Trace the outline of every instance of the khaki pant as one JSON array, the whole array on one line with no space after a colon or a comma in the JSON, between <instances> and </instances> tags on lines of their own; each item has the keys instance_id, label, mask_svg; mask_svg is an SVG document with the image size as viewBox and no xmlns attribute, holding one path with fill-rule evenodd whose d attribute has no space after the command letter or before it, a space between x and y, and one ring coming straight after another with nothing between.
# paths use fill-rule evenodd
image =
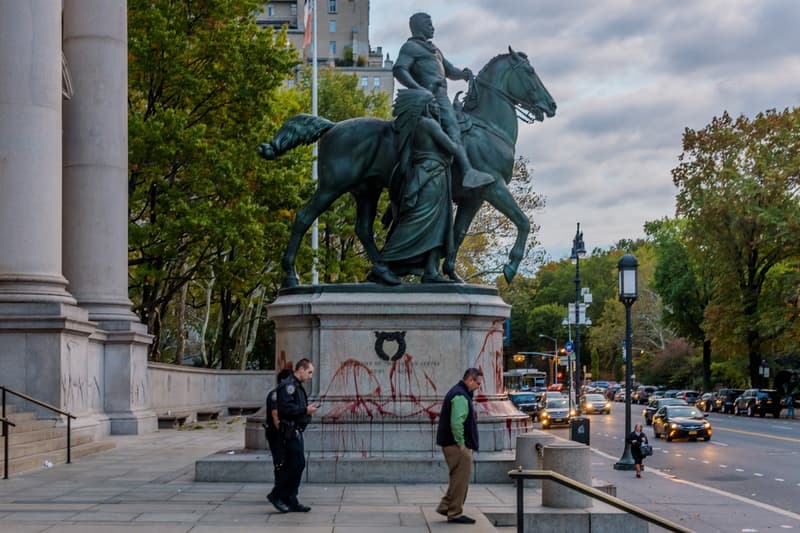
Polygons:
<instances>
[{"instance_id":1,"label":"khaki pant","mask_svg":"<svg viewBox=\"0 0 800 533\"><path fill-rule=\"evenodd\" d=\"M436 509L438 513L447 515L448 519L457 518L463 514L463 505L467 496L468 486L472 471L473 453L469 448L453 445L442 448L449 470L449 483L447 491Z\"/></svg>"}]
</instances>

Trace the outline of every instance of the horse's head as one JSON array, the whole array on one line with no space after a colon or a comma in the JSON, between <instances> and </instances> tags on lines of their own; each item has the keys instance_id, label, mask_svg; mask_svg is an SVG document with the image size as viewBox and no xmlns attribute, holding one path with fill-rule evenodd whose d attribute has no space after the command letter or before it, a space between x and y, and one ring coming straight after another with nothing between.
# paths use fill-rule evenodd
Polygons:
<instances>
[{"instance_id":1,"label":"horse's head","mask_svg":"<svg viewBox=\"0 0 800 533\"><path fill-rule=\"evenodd\" d=\"M514 51L509 45L509 54L497 56L481 73L487 78L483 82L499 90L515 105L522 109L522 119L532 123L534 120L543 121L545 116L554 117L557 105L530 63L526 54Z\"/></svg>"}]
</instances>

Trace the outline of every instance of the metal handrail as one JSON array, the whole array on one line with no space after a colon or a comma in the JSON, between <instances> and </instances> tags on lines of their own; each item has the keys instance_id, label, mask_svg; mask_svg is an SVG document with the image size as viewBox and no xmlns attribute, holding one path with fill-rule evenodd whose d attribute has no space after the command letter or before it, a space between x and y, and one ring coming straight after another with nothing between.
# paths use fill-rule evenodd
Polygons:
<instances>
[{"instance_id":1,"label":"metal handrail","mask_svg":"<svg viewBox=\"0 0 800 533\"><path fill-rule=\"evenodd\" d=\"M77 417L69 413L47 403L33 398L25 394L4 386L0 385L0 390L2 393L2 410L0 413L0 418L5 419L6 413L6 394L8 393L39 406L64 416L66 417L67 429L67 450L66 463L71 464L71 419L77 419ZM8 479L8 464L9 464L7 424L16 426L9 421L3 425L3 433L5 436L5 474L4 479Z\"/></svg>"},{"instance_id":2,"label":"metal handrail","mask_svg":"<svg viewBox=\"0 0 800 533\"><path fill-rule=\"evenodd\" d=\"M9 433L8 426L15 427L17 425L4 417L0 416L0 422L2 425L2 435L4 438L4 475L3 479L8 479L9 465Z\"/></svg>"},{"instance_id":3,"label":"metal handrail","mask_svg":"<svg viewBox=\"0 0 800 533\"><path fill-rule=\"evenodd\" d=\"M692 530L670 521L636 506L558 473L550 470L525 470L521 469L509 471L508 475L515 480L517 488L517 529L518 533L523 533L524 518L523 491L525 479L537 479L554 481L571 489L615 507L646 521L657 525L667 530L679 533L694 533Z\"/></svg>"}]
</instances>

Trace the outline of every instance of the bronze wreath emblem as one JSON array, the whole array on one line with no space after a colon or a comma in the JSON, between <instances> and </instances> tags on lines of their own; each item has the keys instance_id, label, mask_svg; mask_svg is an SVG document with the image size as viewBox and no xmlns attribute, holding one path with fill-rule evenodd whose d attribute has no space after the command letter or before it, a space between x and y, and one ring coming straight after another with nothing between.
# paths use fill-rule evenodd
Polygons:
<instances>
[{"instance_id":1,"label":"bronze wreath emblem","mask_svg":"<svg viewBox=\"0 0 800 533\"><path fill-rule=\"evenodd\" d=\"M405 331L385 332L379 332L375 331L376 336L375 349L376 354L382 359L386 361L396 361L404 355L406 350ZM390 356L384 350L383 345L385 341L393 341L397 343L397 348L394 354Z\"/></svg>"}]
</instances>

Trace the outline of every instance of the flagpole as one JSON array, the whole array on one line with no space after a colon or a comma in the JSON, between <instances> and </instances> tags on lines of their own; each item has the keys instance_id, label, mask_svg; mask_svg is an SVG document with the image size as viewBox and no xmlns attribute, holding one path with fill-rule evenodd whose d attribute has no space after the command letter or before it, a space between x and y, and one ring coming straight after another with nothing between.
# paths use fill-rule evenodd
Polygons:
<instances>
[{"instance_id":1,"label":"flagpole","mask_svg":"<svg viewBox=\"0 0 800 533\"><path fill-rule=\"evenodd\" d=\"M318 116L318 60L317 37L317 0L311 0L312 4L312 92L312 116ZM312 267L312 285L319 285L319 276L317 267L318 263L318 259L317 255L319 244L319 234L318 219L315 219L312 226L311 243L313 256ZM312 166L312 180L316 183L318 180L318 143L314 142L312 150L313 159Z\"/></svg>"}]
</instances>

